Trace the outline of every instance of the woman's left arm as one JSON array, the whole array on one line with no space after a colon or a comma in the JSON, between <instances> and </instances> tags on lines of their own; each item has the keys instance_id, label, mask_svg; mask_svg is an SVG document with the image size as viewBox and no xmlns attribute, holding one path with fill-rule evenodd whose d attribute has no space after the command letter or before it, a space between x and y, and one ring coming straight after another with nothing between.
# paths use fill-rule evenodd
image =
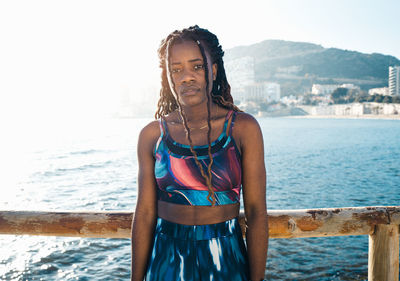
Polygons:
<instances>
[{"instance_id":1,"label":"woman's left arm","mask_svg":"<svg viewBox=\"0 0 400 281\"><path fill-rule=\"evenodd\" d=\"M266 172L264 160L264 149L262 132L256 119L252 116L243 112L235 125L235 129L239 130L240 138L240 144L242 156L242 178L244 205L246 222L246 241L249 260L250 272L251 281L258 281L265 278L265 270L267 257L268 243L268 223L266 203Z\"/></svg>"}]
</instances>

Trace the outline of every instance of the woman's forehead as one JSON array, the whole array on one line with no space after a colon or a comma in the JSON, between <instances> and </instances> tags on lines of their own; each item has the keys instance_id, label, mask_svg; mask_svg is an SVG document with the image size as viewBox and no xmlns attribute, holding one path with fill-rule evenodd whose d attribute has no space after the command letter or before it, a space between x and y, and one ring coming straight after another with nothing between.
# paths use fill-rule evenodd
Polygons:
<instances>
[{"instance_id":1,"label":"woman's forehead","mask_svg":"<svg viewBox=\"0 0 400 281\"><path fill-rule=\"evenodd\" d=\"M184 41L175 43L171 46L170 57L171 63L178 63L184 61L196 60L197 59L203 60L203 58L197 42L191 41ZM207 53L205 49L206 54L207 56Z\"/></svg>"}]
</instances>

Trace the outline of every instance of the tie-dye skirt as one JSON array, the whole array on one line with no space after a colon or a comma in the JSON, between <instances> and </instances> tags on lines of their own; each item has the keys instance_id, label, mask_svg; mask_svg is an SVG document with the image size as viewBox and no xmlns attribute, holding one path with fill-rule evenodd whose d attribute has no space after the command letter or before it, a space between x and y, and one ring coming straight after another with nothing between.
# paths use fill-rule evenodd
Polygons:
<instances>
[{"instance_id":1,"label":"tie-dye skirt","mask_svg":"<svg viewBox=\"0 0 400 281\"><path fill-rule=\"evenodd\" d=\"M158 218L155 232L154 243L151 255L149 259L146 277L146 281L179 281L177 280L186 281L198 280L205 281L245 281L249 280L249 274L247 253L239 223L237 218L216 224L204 225L184 225L171 222Z\"/></svg>"}]
</instances>

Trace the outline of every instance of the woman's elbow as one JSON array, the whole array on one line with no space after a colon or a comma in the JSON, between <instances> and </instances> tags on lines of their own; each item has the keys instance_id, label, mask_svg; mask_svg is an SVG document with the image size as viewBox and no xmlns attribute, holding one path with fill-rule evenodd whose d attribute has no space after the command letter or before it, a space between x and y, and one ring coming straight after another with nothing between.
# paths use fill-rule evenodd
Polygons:
<instances>
[{"instance_id":1,"label":"woman's elbow","mask_svg":"<svg viewBox=\"0 0 400 281\"><path fill-rule=\"evenodd\" d=\"M267 212L266 207L259 206L261 207L251 207L246 209L248 210L245 210L245 215L247 224L252 224L253 222L257 224L263 221L267 221L268 217L267 216Z\"/></svg>"}]
</instances>

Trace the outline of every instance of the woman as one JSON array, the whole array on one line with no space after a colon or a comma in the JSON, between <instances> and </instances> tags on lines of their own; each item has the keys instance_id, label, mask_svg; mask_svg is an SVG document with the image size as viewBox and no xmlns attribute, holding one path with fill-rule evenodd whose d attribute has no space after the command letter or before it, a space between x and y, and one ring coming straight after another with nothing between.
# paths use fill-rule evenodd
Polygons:
<instances>
[{"instance_id":1,"label":"woman","mask_svg":"<svg viewBox=\"0 0 400 281\"><path fill-rule=\"evenodd\" d=\"M266 179L262 133L256 120L250 115L240 111L233 103L222 60L224 54L216 36L207 30L194 26L187 29L175 31L162 41L158 51L162 70L162 86L155 121L148 124L140 133L137 150L139 166L138 187L138 200L132 227L132 280L219 280L264 280L268 241L268 228L266 212ZM243 197L246 221L246 250L238 221L241 186L243 190Z\"/></svg>"}]
</instances>

